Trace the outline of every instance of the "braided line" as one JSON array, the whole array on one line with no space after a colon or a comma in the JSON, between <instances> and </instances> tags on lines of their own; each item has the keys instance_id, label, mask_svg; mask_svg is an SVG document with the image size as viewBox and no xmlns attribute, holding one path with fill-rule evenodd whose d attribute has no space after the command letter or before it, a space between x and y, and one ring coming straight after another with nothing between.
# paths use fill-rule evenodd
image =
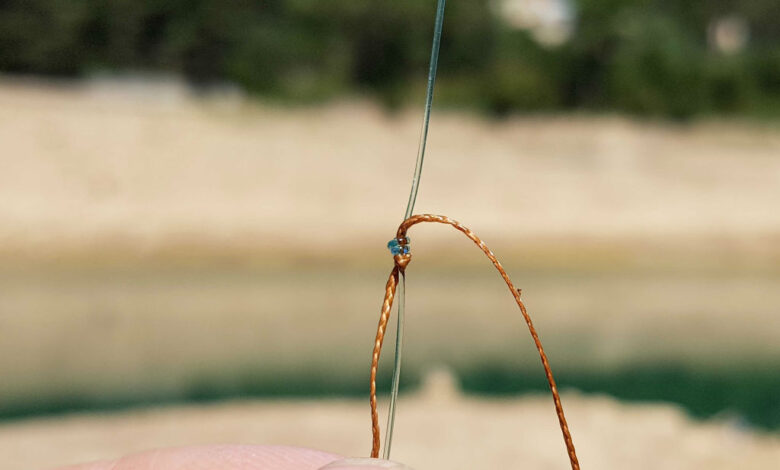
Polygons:
<instances>
[{"instance_id":1,"label":"braided line","mask_svg":"<svg viewBox=\"0 0 780 470\"><path fill-rule=\"evenodd\" d=\"M403 221L400 225L397 232L397 238L406 237L406 233L409 228L417 224L426 222L447 224L461 232L476 244L490 260L506 283L516 302L526 323L540 357L551 392L560 427L564 440L572 470L580 469L573 442L567 423L558 391L547 356L542 346L541 341L524 304L521 299L519 290L515 288L504 268L492 252L480 238L469 229L458 222L445 216L426 214L413 216ZM377 408L376 391L376 373L382 345L398 281L399 272L404 271L411 258L411 254L394 256L395 265L387 282L384 302L383 302L373 354L371 368L370 400L372 420L372 428L373 442L371 458L379 458L380 432Z\"/></svg>"},{"instance_id":2,"label":"braided line","mask_svg":"<svg viewBox=\"0 0 780 470\"><path fill-rule=\"evenodd\" d=\"M378 458L380 445L379 420L377 408L376 387L376 379L378 364L386 330L399 278L399 267L395 266L391 272L386 285L385 294L376 336L373 352L370 375L370 401L372 420L374 430L373 434L372 455L373 458Z\"/></svg>"}]
</instances>

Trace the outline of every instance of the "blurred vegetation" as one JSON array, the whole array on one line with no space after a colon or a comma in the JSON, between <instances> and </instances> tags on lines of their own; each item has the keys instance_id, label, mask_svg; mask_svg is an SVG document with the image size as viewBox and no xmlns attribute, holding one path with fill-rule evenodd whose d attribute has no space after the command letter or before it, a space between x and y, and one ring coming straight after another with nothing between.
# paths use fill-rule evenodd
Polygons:
<instances>
[{"instance_id":1,"label":"blurred vegetation","mask_svg":"<svg viewBox=\"0 0 780 470\"><path fill-rule=\"evenodd\" d=\"M389 106L399 105L421 88L427 64L435 1L331 0L327 2L312 0L0 0L0 71L74 77L102 71L162 72L180 74L199 86L233 82L252 93L307 102L358 92L376 96ZM780 108L780 4L775 0L574 0L572 35L564 42L555 46L539 44L528 29L511 27L489 0L449 0L442 51L438 104L476 107L500 114L513 111L576 109L616 110L645 115L683 118L705 113L777 115ZM709 40L713 22L725 17L738 17L749 27L748 47L727 54L712 47Z\"/></svg>"},{"instance_id":2,"label":"blurred vegetation","mask_svg":"<svg viewBox=\"0 0 780 470\"><path fill-rule=\"evenodd\" d=\"M435 1L405 0L260 0L0 0L0 72L76 77L102 72L144 72L181 74L198 86L233 83L254 94L308 102L354 93L368 93L392 107L420 94L427 66ZM777 116L780 105L780 6L776 0L572 0L572 32L568 39L557 45L542 45L529 30L512 26L499 15L495 0L449 0L440 67L439 105L477 107L494 113L534 110L616 110L645 115L683 118L708 113ZM748 27L747 47L725 53L711 44L712 27L720 18L737 18Z\"/></svg>"}]
</instances>

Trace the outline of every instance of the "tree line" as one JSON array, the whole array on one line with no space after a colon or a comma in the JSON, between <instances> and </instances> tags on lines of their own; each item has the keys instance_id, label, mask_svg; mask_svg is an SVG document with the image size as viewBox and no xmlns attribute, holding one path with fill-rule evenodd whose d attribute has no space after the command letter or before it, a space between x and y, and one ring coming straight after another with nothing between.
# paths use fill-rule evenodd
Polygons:
<instances>
[{"instance_id":1,"label":"tree line","mask_svg":"<svg viewBox=\"0 0 780 470\"><path fill-rule=\"evenodd\" d=\"M0 0L0 72L80 78L98 72L132 71L180 74L198 87L230 82L254 94L288 100L312 102L355 93L371 95L395 107L412 98L419 100L429 56L435 0ZM439 105L471 107L499 114L520 111L594 110L627 112L642 115L682 118L706 114L778 116L780 106L780 4L775 0L571 0L572 24L570 37L557 45L540 44L528 30L510 26L497 11L497 0L448 0L436 101ZM744 28L744 47L725 52L712 45L713 28L721 18L735 18Z\"/></svg>"}]
</instances>

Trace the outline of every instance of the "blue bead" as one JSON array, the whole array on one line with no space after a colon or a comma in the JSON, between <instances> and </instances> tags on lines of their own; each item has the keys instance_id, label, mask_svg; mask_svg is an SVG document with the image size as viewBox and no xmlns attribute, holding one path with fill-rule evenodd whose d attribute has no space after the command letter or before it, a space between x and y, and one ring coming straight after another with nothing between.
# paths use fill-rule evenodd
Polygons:
<instances>
[{"instance_id":1,"label":"blue bead","mask_svg":"<svg viewBox=\"0 0 780 470\"><path fill-rule=\"evenodd\" d=\"M410 247L409 243L410 241L409 237L398 239L393 239L388 242L387 246L393 256L401 254L405 255L410 253Z\"/></svg>"}]
</instances>

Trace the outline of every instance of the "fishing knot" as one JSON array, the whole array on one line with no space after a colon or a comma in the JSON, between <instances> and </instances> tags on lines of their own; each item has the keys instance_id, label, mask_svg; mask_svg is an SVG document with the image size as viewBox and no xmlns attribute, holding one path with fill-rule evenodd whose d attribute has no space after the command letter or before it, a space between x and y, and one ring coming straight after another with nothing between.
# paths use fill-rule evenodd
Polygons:
<instances>
[{"instance_id":1,"label":"fishing knot","mask_svg":"<svg viewBox=\"0 0 780 470\"><path fill-rule=\"evenodd\" d=\"M393 256L396 267L403 272L411 260L410 245L410 241L409 237L397 237L388 242L387 246Z\"/></svg>"},{"instance_id":2,"label":"fishing knot","mask_svg":"<svg viewBox=\"0 0 780 470\"><path fill-rule=\"evenodd\" d=\"M411 254L407 253L408 254L400 254L393 257L395 264L399 269L402 273L411 260Z\"/></svg>"}]
</instances>

